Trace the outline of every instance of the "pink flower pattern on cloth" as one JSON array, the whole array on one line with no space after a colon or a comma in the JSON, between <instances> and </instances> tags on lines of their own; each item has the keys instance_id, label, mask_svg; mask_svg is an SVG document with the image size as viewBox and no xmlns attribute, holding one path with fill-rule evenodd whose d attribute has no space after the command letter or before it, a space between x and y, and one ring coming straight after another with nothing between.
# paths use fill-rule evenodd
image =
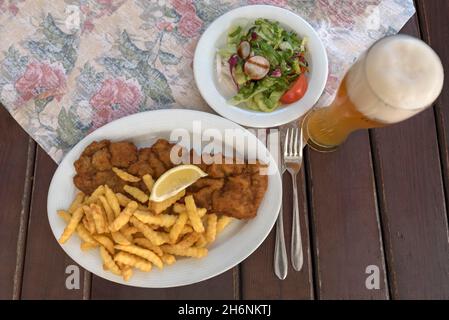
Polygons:
<instances>
[{"instance_id":1,"label":"pink flower pattern on cloth","mask_svg":"<svg viewBox=\"0 0 449 320\"><path fill-rule=\"evenodd\" d=\"M111 121L138 112L163 108L184 108L211 111L200 95L193 79L192 61L198 39L210 23L228 11L244 5L265 4L283 7L303 17L314 27L326 47L329 59L329 77L324 93L318 103L322 105L330 101L347 69L368 46L383 36L396 33L415 12L413 0L301 0L227 0L205 1L180 0L69 0L36 2L32 0L0 0L0 102L14 118L57 163L79 141L90 132Z\"/></svg>"},{"instance_id":2,"label":"pink flower pattern on cloth","mask_svg":"<svg viewBox=\"0 0 449 320\"><path fill-rule=\"evenodd\" d=\"M20 96L20 100L19 103L25 102L34 98L44 99L53 96L59 101L64 93L66 86L66 77L61 66L54 64L42 63L34 61L34 62L29 63L24 74L15 82L15 87Z\"/></svg>"},{"instance_id":3,"label":"pink flower pattern on cloth","mask_svg":"<svg viewBox=\"0 0 449 320\"><path fill-rule=\"evenodd\" d=\"M93 129L97 128L117 118L127 115L128 112L133 113L137 112L142 98L142 94L138 83L132 80L114 79L108 79L103 82L101 89L91 98L90 103L94 110L93 125Z\"/></svg>"}]
</instances>

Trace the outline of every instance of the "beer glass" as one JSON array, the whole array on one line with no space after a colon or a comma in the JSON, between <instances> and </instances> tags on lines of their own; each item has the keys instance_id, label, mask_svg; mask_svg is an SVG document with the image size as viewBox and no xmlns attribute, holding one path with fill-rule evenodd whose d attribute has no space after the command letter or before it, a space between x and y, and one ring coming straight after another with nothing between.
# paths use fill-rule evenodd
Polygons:
<instances>
[{"instance_id":1,"label":"beer glass","mask_svg":"<svg viewBox=\"0 0 449 320\"><path fill-rule=\"evenodd\" d=\"M354 130L380 127L399 122L409 118L431 106L442 90L444 74L441 61L435 52L424 42L416 38L405 35L396 35L381 39L371 46L357 61L349 70L342 81L334 101L330 106L313 109L304 117L302 127L304 138L307 144L314 149L320 151L334 151Z\"/></svg>"}]
</instances>

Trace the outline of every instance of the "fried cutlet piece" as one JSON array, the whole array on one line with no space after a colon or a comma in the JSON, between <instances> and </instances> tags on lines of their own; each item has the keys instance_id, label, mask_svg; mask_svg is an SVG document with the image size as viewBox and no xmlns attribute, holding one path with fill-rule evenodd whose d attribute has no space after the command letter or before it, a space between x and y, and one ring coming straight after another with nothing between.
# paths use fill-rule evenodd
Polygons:
<instances>
[{"instance_id":1,"label":"fried cutlet piece","mask_svg":"<svg viewBox=\"0 0 449 320\"><path fill-rule=\"evenodd\" d=\"M91 194L94 190L95 192L96 187L93 182L93 175L88 174L78 173L78 174L74 176L73 180L76 187L84 193L87 194Z\"/></svg>"},{"instance_id":2,"label":"fried cutlet piece","mask_svg":"<svg viewBox=\"0 0 449 320\"><path fill-rule=\"evenodd\" d=\"M77 173L83 175L90 175L94 173L95 169L92 164L92 160L91 157L82 155L80 158L75 161L74 166Z\"/></svg>"},{"instance_id":3,"label":"fried cutlet piece","mask_svg":"<svg viewBox=\"0 0 449 320\"><path fill-rule=\"evenodd\" d=\"M205 177L195 182L192 186L189 187L189 194L193 194L196 204L200 207L205 208L208 210L212 210L212 196L215 191L219 190L223 187L224 183L224 179L216 179Z\"/></svg>"},{"instance_id":4,"label":"fried cutlet piece","mask_svg":"<svg viewBox=\"0 0 449 320\"><path fill-rule=\"evenodd\" d=\"M238 219L246 219L255 217L259 206L266 191L268 180L267 176L256 174L251 175L248 171L239 175L231 176L229 177L221 190L213 193L212 202L212 210L215 212L234 217Z\"/></svg>"},{"instance_id":5,"label":"fried cutlet piece","mask_svg":"<svg viewBox=\"0 0 449 320\"><path fill-rule=\"evenodd\" d=\"M151 149L153 153L163 164L166 170L167 170L173 167L174 165L171 160L170 157L171 150L174 145L163 139L159 139L152 145Z\"/></svg>"},{"instance_id":6,"label":"fried cutlet piece","mask_svg":"<svg viewBox=\"0 0 449 320\"><path fill-rule=\"evenodd\" d=\"M99 142L94 141L84 150L80 158L74 164L77 173L74 179L75 186L86 194L90 194L100 185L106 184L116 192L123 192L124 181L117 177L112 170L112 166L126 168L131 164L137 160L137 149L134 144L127 142L118 142L112 143L106 139Z\"/></svg>"},{"instance_id":7,"label":"fried cutlet piece","mask_svg":"<svg viewBox=\"0 0 449 320\"><path fill-rule=\"evenodd\" d=\"M108 148L110 144L110 141L108 140L103 140L98 142L96 141L92 142L89 146L88 145L81 155L85 156L91 156L96 152L104 148Z\"/></svg>"},{"instance_id":8,"label":"fried cutlet piece","mask_svg":"<svg viewBox=\"0 0 449 320\"><path fill-rule=\"evenodd\" d=\"M92 165L96 170L101 171L110 170L112 169L111 158L111 154L107 148L103 148L95 152L92 156Z\"/></svg>"},{"instance_id":9,"label":"fried cutlet piece","mask_svg":"<svg viewBox=\"0 0 449 320\"><path fill-rule=\"evenodd\" d=\"M155 152L150 152L148 158L148 162L150 166L153 170L153 178L156 179L160 177L165 171L167 171L166 167L165 167L163 162L153 153Z\"/></svg>"},{"instance_id":10,"label":"fried cutlet piece","mask_svg":"<svg viewBox=\"0 0 449 320\"><path fill-rule=\"evenodd\" d=\"M241 219L250 218L256 216L257 210L253 203L253 194L251 188L251 178L248 174L230 177L228 178L222 190L213 193L212 200L212 207L215 212Z\"/></svg>"},{"instance_id":11,"label":"fried cutlet piece","mask_svg":"<svg viewBox=\"0 0 449 320\"><path fill-rule=\"evenodd\" d=\"M156 179L166 171L167 169L163 162L159 158L151 147L149 148L143 148L139 150L138 156L138 160L136 164L130 167L130 174L136 174L142 177L141 173L146 173L151 174L154 179Z\"/></svg>"},{"instance_id":12,"label":"fried cutlet piece","mask_svg":"<svg viewBox=\"0 0 449 320\"><path fill-rule=\"evenodd\" d=\"M212 164L207 167L206 172L210 177L217 178L223 178L225 177L238 175L242 174L246 167L245 163L240 164L232 163L225 163L226 159L224 158L222 159L223 163L221 164Z\"/></svg>"},{"instance_id":13,"label":"fried cutlet piece","mask_svg":"<svg viewBox=\"0 0 449 320\"><path fill-rule=\"evenodd\" d=\"M126 184L131 184L132 186L132 183L126 182L122 180L112 171L98 171L93 177L92 179L92 183L95 187L90 193L94 191L96 187L100 186L101 185L107 185L115 192L123 192L123 186Z\"/></svg>"},{"instance_id":14,"label":"fried cutlet piece","mask_svg":"<svg viewBox=\"0 0 449 320\"><path fill-rule=\"evenodd\" d=\"M128 169L128 172L134 175L141 177L145 175L145 174L149 174L154 177L154 171L152 167L150 165L148 159L150 155L151 151L151 148L143 148L138 151L138 158L137 162L133 163Z\"/></svg>"},{"instance_id":15,"label":"fried cutlet piece","mask_svg":"<svg viewBox=\"0 0 449 320\"><path fill-rule=\"evenodd\" d=\"M260 172L262 168L266 169L266 166L263 166L258 163L253 165L249 165L248 168L251 173L251 189L252 189L254 205L258 208L263 199L265 194L268 187L268 176L265 174L261 174Z\"/></svg>"},{"instance_id":16,"label":"fried cutlet piece","mask_svg":"<svg viewBox=\"0 0 449 320\"><path fill-rule=\"evenodd\" d=\"M255 216L266 191L268 183L268 176L260 174L260 170L263 166L259 163L253 164L223 164L208 165L204 170L209 174L207 177L199 179L196 183L189 187L189 193L193 195L198 206L207 208L217 214L221 214L241 219L251 218Z\"/></svg>"},{"instance_id":17,"label":"fried cutlet piece","mask_svg":"<svg viewBox=\"0 0 449 320\"><path fill-rule=\"evenodd\" d=\"M110 143L109 150L111 154L111 162L113 166L121 168L127 168L132 164L137 161L137 147L133 143L124 141L122 142Z\"/></svg>"}]
</instances>

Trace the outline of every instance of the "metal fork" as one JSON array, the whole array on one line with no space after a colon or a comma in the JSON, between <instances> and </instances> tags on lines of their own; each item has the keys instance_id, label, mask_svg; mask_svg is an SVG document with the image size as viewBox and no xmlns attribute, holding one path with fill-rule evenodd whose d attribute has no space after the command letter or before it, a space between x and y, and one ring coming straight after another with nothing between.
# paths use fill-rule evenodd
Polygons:
<instances>
[{"instance_id":1,"label":"metal fork","mask_svg":"<svg viewBox=\"0 0 449 320\"><path fill-rule=\"evenodd\" d=\"M291 250L291 260L294 270L300 271L303 265L303 252L301 234L300 230L299 211L297 184L296 177L301 168L303 159L303 137L302 130L297 128L288 128L285 135L284 154L284 164L287 171L291 174L293 189L293 220L292 227Z\"/></svg>"}]
</instances>

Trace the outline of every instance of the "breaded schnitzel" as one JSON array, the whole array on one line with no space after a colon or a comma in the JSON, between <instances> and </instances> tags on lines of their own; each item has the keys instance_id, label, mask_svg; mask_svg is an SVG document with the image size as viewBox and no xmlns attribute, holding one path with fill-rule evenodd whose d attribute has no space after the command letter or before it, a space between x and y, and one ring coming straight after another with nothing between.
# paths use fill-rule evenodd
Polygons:
<instances>
[{"instance_id":1,"label":"breaded schnitzel","mask_svg":"<svg viewBox=\"0 0 449 320\"><path fill-rule=\"evenodd\" d=\"M153 146L139 149L133 144L129 142L111 142L107 140L91 143L84 151L81 156L74 164L77 173L74 179L75 185L86 194L91 194L98 186L106 184L115 192L123 192L123 185L128 184L147 190L144 182L131 183L123 181L112 171L112 167L118 167L136 176L141 177L149 173L155 180L166 171L175 166L170 159L170 154L174 145L163 139L159 139ZM265 166L258 163L253 164L243 163L227 163L225 158L221 157L221 163L206 164L202 161L198 166L209 175L200 179L187 189L187 194L192 194L198 206L203 207L215 213L242 219L255 217L268 185L268 176L260 174L260 169Z\"/></svg>"},{"instance_id":2,"label":"breaded schnitzel","mask_svg":"<svg viewBox=\"0 0 449 320\"><path fill-rule=\"evenodd\" d=\"M133 143L124 141L120 142L111 142L108 140L101 140L103 141L91 143L84 151L81 156L74 164L77 174L74 178L74 183L76 187L87 194L91 194L99 185L107 184L114 192L123 192L123 187L127 182L122 180L112 171L112 167L117 167L125 170L134 175L141 177L146 174L150 174L155 179L174 165L166 161L170 156L171 145L165 140L159 140L150 148L143 148L139 150ZM141 188L146 191L145 183L127 183Z\"/></svg>"}]
</instances>

